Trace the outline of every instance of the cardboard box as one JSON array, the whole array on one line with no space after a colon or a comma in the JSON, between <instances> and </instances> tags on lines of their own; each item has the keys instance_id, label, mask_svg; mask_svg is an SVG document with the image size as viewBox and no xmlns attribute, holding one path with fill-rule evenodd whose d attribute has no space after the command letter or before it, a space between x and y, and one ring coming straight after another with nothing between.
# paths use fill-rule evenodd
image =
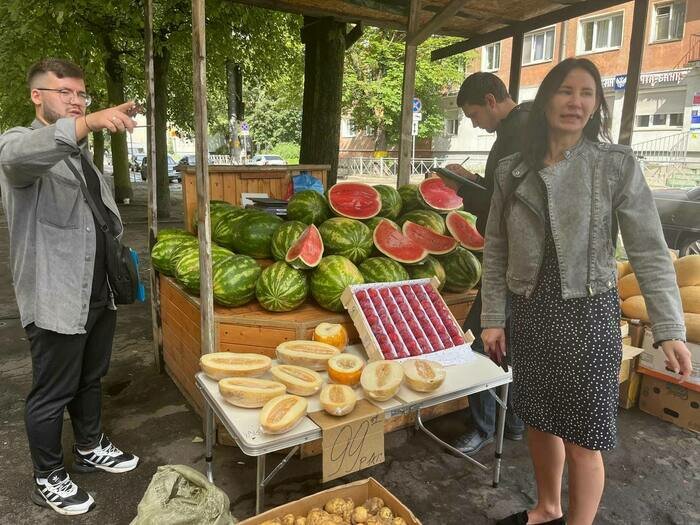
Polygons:
<instances>
[{"instance_id":1,"label":"cardboard box","mask_svg":"<svg viewBox=\"0 0 700 525\"><path fill-rule=\"evenodd\" d=\"M623 343L623 352L619 375L619 399L618 404L621 408L628 409L636 405L638 396L640 381L639 375L636 370L638 355L644 351L640 348L633 347Z\"/></svg>"},{"instance_id":2,"label":"cardboard box","mask_svg":"<svg viewBox=\"0 0 700 525\"><path fill-rule=\"evenodd\" d=\"M667 370L665 362L666 358L661 348L653 348L653 335L650 329L646 329L642 346L643 352L639 358L639 364L638 371L644 374L653 376L662 380L679 382L682 378L679 375ZM696 391L700 393L700 344L686 343L691 353L692 368L693 368L691 376L685 379L686 387Z\"/></svg>"},{"instance_id":3,"label":"cardboard box","mask_svg":"<svg viewBox=\"0 0 700 525\"><path fill-rule=\"evenodd\" d=\"M402 517L408 525L421 525L421 523L408 508L389 491L373 478L368 479L332 488L274 508L259 515L240 522L240 525L259 525L269 520L289 514L301 516L306 516L312 508L322 508L328 500L337 497L344 498L348 497L352 498L356 506L361 505L368 499L372 497L381 497L387 506L392 509L395 516Z\"/></svg>"},{"instance_id":4,"label":"cardboard box","mask_svg":"<svg viewBox=\"0 0 700 525\"><path fill-rule=\"evenodd\" d=\"M681 385L664 381L655 377L645 375L642 380L642 384L639 402L640 409L663 420L692 431L700 432L700 394Z\"/></svg>"}]
</instances>

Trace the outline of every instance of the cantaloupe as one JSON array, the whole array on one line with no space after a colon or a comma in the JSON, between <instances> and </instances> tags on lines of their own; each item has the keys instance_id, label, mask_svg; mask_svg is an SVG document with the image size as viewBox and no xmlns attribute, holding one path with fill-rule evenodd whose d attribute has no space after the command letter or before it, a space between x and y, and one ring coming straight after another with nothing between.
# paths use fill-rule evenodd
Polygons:
<instances>
[{"instance_id":1,"label":"cantaloupe","mask_svg":"<svg viewBox=\"0 0 700 525\"><path fill-rule=\"evenodd\" d=\"M619 280L626 275L633 273L632 267L629 261L616 261L617 265L617 276Z\"/></svg>"},{"instance_id":2,"label":"cantaloupe","mask_svg":"<svg viewBox=\"0 0 700 525\"><path fill-rule=\"evenodd\" d=\"M685 313L684 318L686 330L686 337L687 341L693 343L700 344L700 314L694 313Z\"/></svg>"},{"instance_id":3,"label":"cantaloupe","mask_svg":"<svg viewBox=\"0 0 700 525\"><path fill-rule=\"evenodd\" d=\"M328 360L327 368L329 377L333 382L345 385L353 386L359 383L362 371L365 365L364 361L361 357L351 354L340 354Z\"/></svg>"},{"instance_id":4,"label":"cantaloupe","mask_svg":"<svg viewBox=\"0 0 700 525\"><path fill-rule=\"evenodd\" d=\"M336 384L328 384L323 387L320 396L320 403L323 409L329 414L335 416L343 416L349 414L355 407L357 400L357 396L352 388L346 385Z\"/></svg>"},{"instance_id":5,"label":"cantaloupe","mask_svg":"<svg viewBox=\"0 0 700 525\"><path fill-rule=\"evenodd\" d=\"M200 359L200 368L207 376L217 381L227 377L254 377L261 376L270 369L272 362L270 358L263 355L251 353L219 352L202 355Z\"/></svg>"},{"instance_id":6,"label":"cantaloupe","mask_svg":"<svg viewBox=\"0 0 700 525\"><path fill-rule=\"evenodd\" d=\"M677 283L679 287L694 286L700 285L700 255L694 254L680 258L674 262Z\"/></svg>"},{"instance_id":7,"label":"cantaloupe","mask_svg":"<svg viewBox=\"0 0 700 525\"><path fill-rule=\"evenodd\" d=\"M348 343L348 333L344 326L340 324L330 323L323 322L316 326L313 333L313 340L329 344L338 348L341 352L344 351Z\"/></svg>"},{"instance_id":8,"label":"cantaloupe","mask_svg":"<svg viewBox=\"0 0 700 525\"><path fill-rule=\"evenodd\" d=\"M300 397L293 395L281 395L267 402L262 409L260 413L260 424L264 432L271 434L280 434L293 429L307 413L308 401Z\"/></svg>"},{"instance_id":9,"label":"cantaloupe","mask_svg":"<svg viewBox=\"0 0 700 525\"><path fill-rule=\"evenodd\" d=\"M409 359L403 363L403 367L406 383L413 390L419 392L432 392L442 385L446 377L446 371L443 365L436 362L423 359Z\"/></svg>"},{"instance_id":10,"label":"cantaloupe","mask_svg":"<svg viewBox=\"0 0 700 525\"><path fill-rule=\"evenodd\" d=\"M328 360L332 357L339 354L340 350L336 347L328 344L316 341L301 340L285 341L276 347L276 353L278 361L286 364L305 367L314 370L326 370Z\"/></svg>"},{"instance_id":11,"label":"cantaloupe","mask_svg":"<svg viewBox=\"0 0 700 525\"><path fill-rule=\"evenodd\" d=\"M255 378L243 377L231 377L220 380L218 384L220 393L227 402L235 406L246 408L258 408L263 406L272 399L286 393L286 386L279 382Z\"/></svg>"},{"instance_id":12,"label":"cantaloupe","mask_svg":"<svg viewBox=\"0 0 700 525\"><path fill-rule=\"evenodd\" d=\"M622 302L622 311L625 316L632 319L638 319L648 323L650 322L644 298L640 295L636 295L631 297L630 297Z\"/></svg>"},{"instance_id":13,"label":"cantaloupe","mask_svg":"<svg viewBox=\"0 0 700 525\"><path fill-rule=\"evenodd\" d=\"M700 285L696 286L687 286L679 288L684 312L689 313L700 314Z\"/></svg>"},{"instance_id":14,"label":"cantaloupe","mask_svg":"<svg viewBox=\"0 0 700 525\"><path fill-rule=\"evenodd\" d=\"M622 300L626 300L630 297L637 295L641 295L641 290L637 279L635 273L630 273L619 279L617 285L619 294Z\"/></svg>"},{"instance_id":15,"label":"cantaloupe","mask_svg":"<svg viewBox=\"0 0 700 525\"><path fill-rule=\"evenodd\" d=\"M380 401L385 401L391 398L397 393L404 378L403 368L400 364L395 362L382 360L369 363L364 369L361 376L361 384L366 396L373 400Z\"/></svg>"},{"instance_id":16,"label":"cantaloupe","mask_svg":"<svg viewBox=\"0 0 700 525\"><path fill-rule=\"evenodd\" d=\"M309 396L313 395L319 391L323 384L323 378L316 372L307 368L293 365L277 365L272 367L270 371L275 380L281 382L286 386L289 393L304 396Z\"/></svg>"}]
</instances>

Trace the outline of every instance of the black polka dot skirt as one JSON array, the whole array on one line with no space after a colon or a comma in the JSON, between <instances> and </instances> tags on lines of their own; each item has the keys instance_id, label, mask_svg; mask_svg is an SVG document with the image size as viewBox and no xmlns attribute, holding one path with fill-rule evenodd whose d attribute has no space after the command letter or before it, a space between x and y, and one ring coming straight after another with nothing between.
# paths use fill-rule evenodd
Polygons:
<instances>
[{"instance_id":1,"label":"black polka dot skirt","mask_svg":"<svg viewBox=\"0 0 700 525\"><path fill-rule=\"evenodd\" d=\"M616 420L619 389L618 376L622 353L619 300L616 289L591 297L563 300L556 250L548 223L544 258L536 287L529 298L511 293L510 342L509 346L513 375L513 408L525 423L538 430L554 434L572 443L593 450L611 450L616 445Z\"/></svg>"}]
</instances>

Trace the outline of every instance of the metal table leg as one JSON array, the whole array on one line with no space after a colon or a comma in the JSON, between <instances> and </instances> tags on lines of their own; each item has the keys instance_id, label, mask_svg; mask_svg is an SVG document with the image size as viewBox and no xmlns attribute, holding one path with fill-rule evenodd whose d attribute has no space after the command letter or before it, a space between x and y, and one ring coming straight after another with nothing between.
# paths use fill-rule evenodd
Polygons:
<instances>
[{"instance_id":1,"label":"metal table leg","mask_svg":"<svg viewBox=\"0 0 700 525\"><path fill-rule=\"evenodd\" d=\"M205 398L205 442L206 452L205 456L206 466L206 475L209 482L213 483L213 451L214 429L214 415L213 410Z\"/></svg>"},{"instance_id":2,"label":"metal table leg","mask_svg":"<svg viewBox=\"0 0 700 525\"><path fill-rule=\"evenodd\" d=\"M504 432L507 409L507 398L509 385L506 383L499 388L500 398L497 400L499 405L499 411L496 434L496 445L493 475L493 486L494 488L498 487L500 476L501 462L503 446Z\"/></svg>"},{"instance_id":3,"label":"metal table leg","mask_svg":"<svg viewBox=\"0 0 700 525\"><path fill-rule=\"evenodd\" d=\"M266 454L263 454L257 457L257 468L256 491L256 515L261 513L264 506L264 486L266 466Z\"/></svg>"}]
</instances>

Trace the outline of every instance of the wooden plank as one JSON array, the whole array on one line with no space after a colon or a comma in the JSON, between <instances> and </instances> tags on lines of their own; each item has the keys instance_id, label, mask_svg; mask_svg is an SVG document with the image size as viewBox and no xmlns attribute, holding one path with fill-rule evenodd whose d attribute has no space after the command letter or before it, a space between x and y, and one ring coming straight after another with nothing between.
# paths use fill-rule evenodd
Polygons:
<instances>
[{"instance_id":1,"label":"wooden plank","mask_svg":"<svg viewBox=\"0 0 700 525\"><path fill-rule=\"evenodd\" d=\"M522 57L524 40L524 33L518 32L513 35L513 39L511 55L511 60L509 78L509 85L508 87L511 99L517 103L519 99Z\"/></svg>"},{"instance_id":2,"label":"wooden plank","mask_svg":"<svg viewBox=\"0 0 700 525\"><path fill-rule=\"evenodd\" d=\"M210 200L224 200L224 189L223 174L212 171L214 170L209 170L210 188Z\"/></svg>"},{"instance_id":3,"label":"wooden plank","mask_svg":"<svg viewBox=\"0 0 700 525\"><path fill-rule=\"evenodd\" d=\"M407 40L408 44L417 46L425 41L429 37L434 34L449 20L463 7L467 0L451 0L437 13L432 18L428 23L423 24L421 28L414 33L409 33Z\"/></svg>"},{"instance_id":4,"label":"wooden plank","mask_svg":"<svg viewBox=\"0 0 700 525\"><path fill-rule=\"evenodd\" d=\"M271 172L267 173L241 173L240 176L241 180L251 180L251 179L255 180L266 179L281 179L285 178L286 174L279 172Z\"/></svg>"},{"instance_id":5,"label":"wooden plank","mask_svg":"<svg viewBox=\"0 0 700 525\"><path fill-rule=\"evenodd\" d=\"M291 328L283 329L266 326L246 326L227 324L223 323L219 325L219 339L220 343L225 343L246 344L250 347L275 347L282 342L296 339L296 334L295 330Z\"/></svg>"},{"instance_id":6,"label":"wooden plank","mask_svg":"<svg viewBox=\"0 0 700 525\"><path fill-rule=\"evenodd\" d=\"M412 121L412 102L414 97L417 53L417 46L407 42L405 46L404 68L403 73L401 119L400 130L398 178L397 184L400 188L410 182L412 147L412 137L411 133ZM418 25L421 0L410 0L407 32L412 35L417 31Z\"/></svg>"},{"instance_id":7,"label":"wooden plank","mask_svg":"<svg viewBox=\"0 0 700 525\"><path fill-rule=\"evenodd\" d=\"M275 347L265 347L257 346L253 347L249 344L239 344L224 342L220 342L218 346L218 351L222 352L225 351L237 353L248 353L252 352L258 354L265 355L272 358L276 357Z\"/></svg>"},{"instance_id":8,"label":"wooden plank","mask_svg":"<svg viewBox=\"0 0 700 525\"><path fill-rule=\"evenodd\" d=\"M185 229L193 234L195 230L193 226L194 217L196 206L196 179L194 174L189 174L184 176L182 187L183 193L183 209L184 215L183 217Z\"/></svg>"}]
</instances>

